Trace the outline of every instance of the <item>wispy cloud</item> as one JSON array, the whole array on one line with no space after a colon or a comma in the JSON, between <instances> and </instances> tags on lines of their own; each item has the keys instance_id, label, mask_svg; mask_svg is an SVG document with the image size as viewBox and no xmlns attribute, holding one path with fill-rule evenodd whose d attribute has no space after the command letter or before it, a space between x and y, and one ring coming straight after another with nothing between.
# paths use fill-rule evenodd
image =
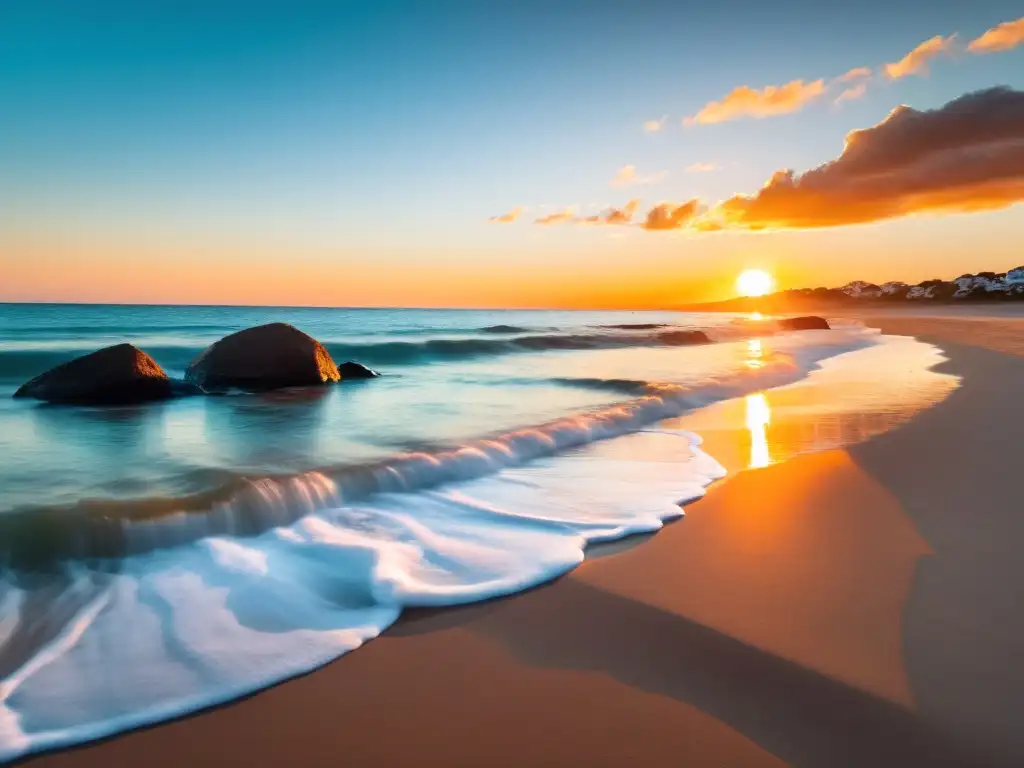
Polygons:
<instances>
[{"instance_id":1,"label":"wispy cloud","mask_svg":"<svg viewBox=\"0 0 1024 768\"><path fill-rule=\"evenodd\" d=\"M835 79L840 82L851 82L871 77L872 72L869 67L856 67Z\"/></svg>"},{"instance_id":2,"label":"wispy cloud","mask_svg":"<svg viewBox=\"0 0 1024 768\"><path fill-rule=\"evenodd\" d=\"M830 227L883 220L927 212L964 212L1002 208L1024 200L1024 92L1002 87L966 94L937 109L920 111L904 106L898 107L882 122L871 128L850 133L840 157L801 175L779 170L755 195L738 195L715 206L694 228L795 229Z\"/></svg>"},{"instance_id":3,"label":"wispy cloud","mask_svg":"<svg viewBox=\"0 0 1024 768\"><path fill-rule=\"evenodd\" d=\"M524 211L524 207L516 207L504 214L491 217L487 220L492 223L505 224L515 222L521 215Z\"/></svg>"},{"instance_id":4,"label":"wispy cloud","mask_svg":"<svg viewBox=\"0 0 1024 768\"><path fill-rule=\"evenodd\" d=\"M954 34L947 37L938 35L927 40L918 45L899 61L884 65L884 73L891 79L899 79L911 75L928 73L928 63L934 58L951 50L957 36Z\"/></svg>"},{"instance_id":5,"label":"wispy cloud","mask_svg":"<svg viewBox=\"0 0 1024 768\"><path fill-rule=\"evenodd\" d=\"M844 89L835 100L834 103L838 105L846 101L855 100L864 96L867 90L867 82L861 82Z\"/></svg>"},{"instance_id":6,"label":"wispy cloud","mask_svg":"<svg viewBox=\"0 0 1024 768\"><path fill-rule=\"evenodd\" d=\"M700 210L700 200L693 199L683 203L663 202L650 209L647 214L645 220L641 226L648 231L663 231L681 229L687 226L696 216Z\"/></svg>"},{"instance_id":7,"label":"wispy cloud","mask_svg":"<svg viewBox=\"0 0 1024 768\"><path fill-rule=\"evenodd\" d=\"M706 173L713 172L720 169L720 167L716 162L713 161L709 162L696 162L686 167L686 173Z\"/></svg>"},{"instance_id":8,"label":"wispy cloud","mask_svg":"<svg viewBox=\"0 0 1024 768\"><path fill-rule=\"evenodd\" d=\"M848 71L834 80L832 84L843 84L843 89L833 102L838 105L844 102L860 98L866 93L872 73L871 69L867 67L856 67Z\"/></svg>"},{"instance_id":9,"label":"wispy cloud","mask_svg":"<svg viewBox=\"0 0 1024 768\"><path fill-rule=\"evenodd\" d=\"M660 119L648 120L643 123L643 127L644 131L650 133L659 132L664 128L667 121L667 115L663 115Z\"/></svg>"},{"instance_id":10,"label":"wispy cloud","mask_svg":"<svg viewBox=\"0 0 1024 768\"><path fill-rule=\"evenodd\" d=\"M720 100L709 102L696 114L683 120L685 125L722 123L726 121L744 118L762 118L796 112L822 95L826 88L824 79L808 82L795 80L780 86L769 85L759 90L744 85L736 88Z\"/></svg>"},{"instance_id":11,"label":"wispy cloud","mask_svg":"<svg viewBox=\"0 0 1024 768\"><path fill-rule=\"evenodd\" d=\"M636 166L630 164L622 167L616 174L611 183L612 186L616 186L625 185L633 183L636 178Z\"/></svg>"},{"instance_id":12,"label":"wispy cloud","mask_svg":"<svg viewBox=\"0 0 1024 768\"><path fill-rule=\"evenodd\" d=\"M570 206L562 210L537 218L534 223L541 225L555 225L568 223L572 220L575 214L575 208Z\"/></svg>"},{"instance_id":13,"label":"wispy cloud","mask_svg":"<svg viewBox=\"0 0 1024 768\"><path fill-rule=\"evenodd\" d=\"M967 49L971 52L980 54L998 52L1008 50L1024 43L1024 17L1016 20L1002 23L988 30L969 44Z\"/></svg>"},{"instance_id":14,"label":"wispy cloud","mask_svg":"<svg viewBox=\"0 0 1024 768\"><path fill-rule=\"evenodd\" d=\"M642 176L638 174L635 165L630 164L622 166L610 182L611 186L625 186L657 183L664 180L667 176L667 171L662 171L646 176Z\"/></svg>"},{"instance_id":15,"label":"wispy cloud","mask_svg":"<svg viewBox=\"0 0 1024 768\"><path fill-rule=\"evenodd\" d=\"M711 124L746 118L758 119L797 112L829 91L840 90L834 100L835 104L860 98L866 93L873 71L868 66L859 66L851 69L827 82L824 78L811 81L795 80L782 85L770 85L759 89L744 85L734 89L721 99L709 102L695 114L684 118L683 125ZM878 71L893 80L927 73L930 62L940 55L949 54L958 49L958 37L955 33L947 36L937 35L919 44L898 61L882 64ZM1004 22L988 30L969 44L966 49L977 54L992 53L1009 50L1024 43L1024 17L1013 21ZM660 121L649 121L653 130L660 130L665 118Z\"/></svg>"}]
</instances>

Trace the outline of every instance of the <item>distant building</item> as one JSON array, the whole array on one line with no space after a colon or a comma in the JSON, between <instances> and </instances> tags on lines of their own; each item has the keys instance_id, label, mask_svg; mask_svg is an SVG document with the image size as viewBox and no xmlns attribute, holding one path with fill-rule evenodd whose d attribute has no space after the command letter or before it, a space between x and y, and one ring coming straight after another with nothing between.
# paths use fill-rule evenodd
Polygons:
<instances>
[{"instance_id":1,"label":"distant building","mask_svg":"<svg viewBox=\"0 0 1024 768\"><path fill-rule=\"evenodd\" d=\"M965 275L957 278L953 281L957 288L953 295L953 299L961 299L982 291L987 293L1000 292L1006 292L1008 285L1004 277L991 273L985 273L976 275ZM1022 273L1022 282L1024 282L1024 273Z\"/></svg>"},{"instance_id":2,"label":"distant building","mask_svg":"<svg viewBox=\"0 0 1024 768\"><path fill-rule=\"evenodd\" d=\"M1004 279L1007 284L1016 285L1024 284L1024 265L1010 270L1006 274Z\"/></svg>"}]
</instances>

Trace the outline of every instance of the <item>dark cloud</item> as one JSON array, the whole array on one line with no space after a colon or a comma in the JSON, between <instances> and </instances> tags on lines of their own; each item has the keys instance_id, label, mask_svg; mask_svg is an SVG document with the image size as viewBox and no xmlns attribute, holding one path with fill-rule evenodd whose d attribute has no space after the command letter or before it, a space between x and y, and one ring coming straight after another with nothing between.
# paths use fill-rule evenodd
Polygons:
<instances>
[{"instance_id":1,"label":"dark cloud","mask_svg":"<svg viewBox=\"0 0 1024 768\"><path fill-rule=\"evenodd\" d=\"M735 196L719 205L707 215L704 229L717 225L752 229L822 227L872 221L932 210L967 211L1006 207L1024 198L1024 93L1004 86L964 95L935 110L920 111L901 105L877 126L849 133L843 153L835 160L798 176L791 171L778 171L755 196Z\"/></svg>"}]
</instances>

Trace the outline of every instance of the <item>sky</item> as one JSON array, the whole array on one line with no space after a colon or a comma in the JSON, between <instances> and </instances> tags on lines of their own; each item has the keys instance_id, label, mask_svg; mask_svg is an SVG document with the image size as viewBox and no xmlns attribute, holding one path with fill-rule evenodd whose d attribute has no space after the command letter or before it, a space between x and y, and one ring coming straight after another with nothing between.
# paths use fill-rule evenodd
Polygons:
<instances>
[{"instance_id":1,"label":"sky","mask_svg":"<svg viewBox=\"0 0 1024 768\"><path fill-rule=\"evenodd\" d=\"M662 308L729 297L741 269L769 269L783 288L842 284L852 279L922 281L1024 263L1024 117L1024 25L1020 1L904 3L873 0L827 8L816 2L388 2L37 2L0 4L0 301L381 306Z\"/></svg>"}]
</instances>

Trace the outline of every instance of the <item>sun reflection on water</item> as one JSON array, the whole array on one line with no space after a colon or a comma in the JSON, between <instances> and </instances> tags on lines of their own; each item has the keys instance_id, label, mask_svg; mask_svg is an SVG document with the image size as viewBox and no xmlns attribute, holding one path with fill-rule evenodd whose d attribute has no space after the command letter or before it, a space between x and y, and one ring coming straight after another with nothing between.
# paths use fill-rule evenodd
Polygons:
<instances>
[{"instance_id":1,"label":"sun reflection on water","mask_svg":"<svg viewBox=\"0 0 1024 768\"><path fill-rule=\"evenodd\" d=\"M767 427L770 422L770 407L763 392L746 396L746 425L750 433L751 445L749 468L758 468L767 466L772 463L767 438Z\"/></svg>"},{"instance_id":2,"label":"sun reflection on water","mask_svg":"<svg viewBox=\"0 0 1024 768\"><path fill-rule=\"evenodd\" d=\"M749 339L747 342L747 364L749 368L756 369L765 366L763 345L760 339Z\"/></svg>"}]
</instances>

